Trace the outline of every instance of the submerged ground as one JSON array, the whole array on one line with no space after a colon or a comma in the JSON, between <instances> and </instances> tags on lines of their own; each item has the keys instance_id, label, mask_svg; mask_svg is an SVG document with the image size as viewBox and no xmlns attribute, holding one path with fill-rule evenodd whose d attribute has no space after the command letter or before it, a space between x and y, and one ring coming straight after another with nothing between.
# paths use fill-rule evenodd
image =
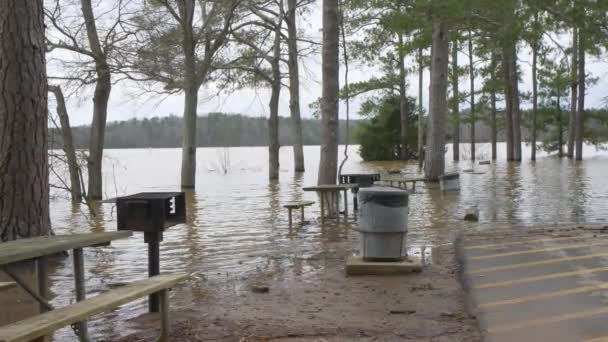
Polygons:
<instances>
[{"instance_id":1,"label":"submerged ground","mask_svg":"<svg viewBox=\"0 0 608 342\"><path fill-rule=\"evenodd\" d=\"M461 175L461 193L447 194L422 186L410 197L408 246L410 253L424 255L426 266L422 274L408 277L344 277L344 258L357 249L356 219L352 214L346 224L321 226L318 221L318 206L307 210L308 223L297 231L288 229L287 214L281 203L302 199L318 200L314 194L301 192L301 186L315 184L319 147L306 147L307 173L295 176L291 170L291 149L281 149L281 179L273 184L267 181L266 148L200 149L196 191L187 195L188 223L167 230L161 249L161 270L166 271L186 271L193 274L192 280L176 289L173 295L175 327L185 340L237 340L246 337L300 338L321 336L327 340L418 340L470 341L478 338L474 319L466 313L451 241L457 231L482 231L489 228L567 222L602 222L608 209L608 154L586 148L587 158L583 163L542 156L536 163L508 164L501 160L494 165L478 165L465 161L458 164L448 163L448 170L475 170ZM178 189L180 152L176 149L107 150L105 176L107 197L145 191L173 191ZM85 250L89 295L146 276L146 247L141 236L136 234L131 239L115 242L112 247ZM154 318L145 316L145 300L140 300L117 311L103 315L92 323L93 335L111 340L127 336L132 340L148 340ZM103 205L95 217L58 196L52 203L53 223L58 233L116 230L114 207ZM59 305L70 302L73 297L70 259L57 264L52 276L54 302ZM401 170L413 176L419 172L416 163L362 163L353 148L344 172ZM480 209L480 222L474 224L462 222L463 211L472 205ZM65 328L56 335L60 341L75 340L70 331ZM269 293L252 293L251 288L255 283L269 286ZM481 157L486 157L488 148L480 145Z\"/></svg>"}]
</instances>

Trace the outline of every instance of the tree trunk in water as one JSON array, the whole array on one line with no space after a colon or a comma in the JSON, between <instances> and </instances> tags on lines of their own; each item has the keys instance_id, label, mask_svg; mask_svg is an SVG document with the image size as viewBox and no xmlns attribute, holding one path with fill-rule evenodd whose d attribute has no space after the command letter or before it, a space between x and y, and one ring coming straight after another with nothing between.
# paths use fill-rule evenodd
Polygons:
<instances>
[{"instance_id":1,"label":"tree trunk in water","mask_svg":"<svg viewBox=\"0 0 608 342\"><path fill-rule=\"evenodd\" d=\"M567 148L567 155L570 159L574 157L574 151L575 129L576 122L577 104L578 78L577 74L578 62L578 35L577 28L573 28L572 43L572 53L571 76L571 104L569 119L568 137Z\"/></svg>"},{"instance_id":2,"label":"tree trunk in water","mask_svg":"<svg viewBox=\"0 0 608 342\"><path fill-rule=\"evenodd\" d=\"M532 95L532 105L533 103L532 114L531 144L531 160L536 161L536 153L537 145L536 147L537 135L537 122L538 100L537 72L537 63L538 47L536 41L532 47L532 88L533 86ZM539 20L538 19L538 15L535 16L535 21Z\"/></svg>"},{"instance_id":3,"label":"tree trunk in water","mask_svg":"<svg viewBox=\"0 0 608 342\"><path fill-rule=\"evenodd\" d=\"M88 166L88 194L89 198L95 200L102 199L103 193L102 183L103 181L102 166L108 103L111 90L111 75L106 55L101 46L96 26L95 17L92 9L91 0L81 0L81 8L86 27L88 40L91 50L95 56L95 65L97 77L93 100L93 118L90 131Z\"/></svg>"},{"instance_id":4,"label":"tree trunk in water","mask_svg":"<svg viewBox=\"0 0 608 342\"><path fill-rule=\"evenodd\" d=\"M192 84L187 86L184 92L184 112L183 133L182 154L181 177L181 187L185 189L191 189L195 188L196 162L196 150L197 144L196 140L197 120L198 86Z\"/></svg>"},{"instance_id":5,"label":"tree trunk in water","mask_svg":"<svg viewBox=\"0 0 608 342\"><path fill-rule=\"evenodd\" d=\"M281 52L280 46L281 38L281 27L282 19L278 17L275 32L273 53L272 66L272 73L271 96L269 104L270 114L268 122L269 146L269 179L273 180L279 178L279 151L280 147L279 142L279 119L278 115L279 105L279 101L281 86L280 56ZM283 6L281 1L281 7Z\"/></svg>"},{"instance_id":6,"label":"tree trunk in water","mask_svg":"<svg viewBox=\"0 0 608 342\"><path fill-rule=\"evenodd\" d=\"M82 198L82 193L80 179L80 170L76 155L69 118L66 107L64 96L60 87L58 86L49 86L49 91L53 92L57 103L56 108L60 121L60 127L62 134L63 146L63 150L66 156L70 178L70 186L71 198L73 202L81 202Z\"/></svg>"},{"instance_id":7,"label":"tree trunk in water","mask_svg":"<svg viewBox=\"0 0 608 342\"><path fill-rule=\"evenodd\" d=\"M575 135L575 160L582 160L583 152L584 128L585 93L585 80L586 76L585 65L585 36L579 31L578 47L579 51L578 52L579 56L578 61L578 106L576 114Z\"/></svg>"},{"instance_id":8,"label":"tree trunk in water","mask_svg":"<svg viewBox=\"0 0 608 342\"><path fill-rule=\"evenodd\" d=\"M322 119L320 159L318 177L318 184L335 184L337 171L338 137L338 103L339 81L339 35L338 0L323 0L323 35L322 58L322 94L321 105Z\"/></svg>"},{"instance_id":9,"label":"tree trunk in water","mask_svg":"<svg viewBox=\"0 0 608 342\"><path fill-rule=\"evenodd\" d=\"M557 99L557 103L558 123L558 155L560 158L563 157L563 130L562 115L562 111L560 103L561 99L561 98L558 94Z\"/></svg>"},{"instance_id":10,"label":"tree trunk in water","mask_svg":"<svg viewBox=\"0 0 608 342\"><path fill-rule=\"evenodd\" d=\"M513 130L513 159L516 161L521 161L522 157L520 112L520 104L518 87L517 64L516 44L514 41L511 48L510 61L511 65L509 69L511 75L510 79L512 91L512 108Z\"/></svg>"},{"instance_id":11,"label":"tree trunk in water","mask_svg":"<svg viewBox=\"0 0 608 342\"><path fill-rule=\"evenodd\" d=\"M514 107L512 94L513 90L511 86L512 83L510 79L511 77L511 72L510 70L511 66L509 61L510 59L510 52L508 48L503 48L503 69L504 75L505 97L505 114L506 112L505 121L506 149L507 150L506 157L508 161L514 160L513 131L513 107Z\"/></svg>"},{"instance_id":12,"label":"tree trunk in water","mask_svg":"<svg viewBox=\"0 0 608 342\"><path fill-rule=\"evenodd\" d=\"M2 2L0 13L0 133L0 242L39 236L45 236L51 233L49 209L48 155L47 146L47 90L43 1L6 0ZM38 313L40 307L19 288L0 292L0 326L20 320ZM36 284L35 264L30 260L22 263L12 265L12 269L30 285ZM4 275L0 273L0 281L5 281Z\"/></svg>"},{"instance_id":13,"label":"tree trunk in water","mask_svg":"<svg viewBox=\"0 0 608 342\"><path fill-rule=\"evenodd\" d=\"M423 111L423 75L424 67L422 58L423 52L421 48L418 51L418 70L419 74L418 78L418 97L419 95L418 104L418 145L417 143L418 151L418 155L419 167L423 167L422 166L424 159L424 134Z\"/></svg>"},{"instance_id":14,"label":"tree trunk in water","mask_svg":"<svg viewBox=\"0 0 608 342\"><path fill-rule=\"evenodd\" d=\"M407 147L408 143L407 130L408 125L407 118L407 110L406 87L406 83L405 76L406 78L405 63L405 54L402 47L403 45L403 34L398 34L399 47L398 51L399 61L399 89L400 111L400 130L401 160L408 160Z\"/></svg>"},{"instance_id":15,"label":"tree trunk in water","mask_svg":"<svg viewBox=\"0 0 608 342\"><path fill-rule=\"evenodd\" d=\"M184 62L185 73L183 135L182 148L181 185L182 189L194 189L196 184L196 155L197 141L196 137L197 127L198 92L200 87L201 81L196 78L197 73L196 60L195 41L191 21L193 19L183 19L182 25L182 49L185 57ZM194 12L194 2L183 3L180 9L180 16L183 18L192 18L191 12Z\"/></svg>"},{"instance_id":16,"label":"tree trunk in water","mask_svg":"<svg viewBox=\"0 0 608 342\"><path fill-rule=\"evenodd\" d=\"M454 124L453 131L453 161L459 161L460 130L459 103L459 93L458 60L458 42L456 38L452 43L452 91L453 95L452 110Z\"/></svg>"},{"instance_id":17,"label":"tree trunk in water","mask_svg":"<svg viewBox=\"0 0 608 342\"><path fill-rule=\"evenodd\" d=\"M425 176L428 181L438 181L439 177L444 173L445 153L445 140L447 112L447 80L449 52L449 42L447 28L445 22L441 21L435 21L433 25L432 47L431 58L431 80L429 98L429 118L427 130L427 151L426 155Z\"/></svg>"},{"instance_id":18,"label":"tree trunk in water","mask_svg":"<svg viewBox=\"0 0 608 342\"><path fill-rule=\"evenodd\" d=\"M289 76L290 88L290 105L291 122L293 139L294 169L295 172L305 172L303 147L302 128L300 108L299 74L297 38L296 15L297 0L288 0L288 10L286 19L288 32Z\"/></svg>"},{"instance_id":19,"label":"tree trunk in water","mask_svg":"<svg viewBox=\"0 0 608 342\"><path fill-rule=\"evenodd\" d=\"M496 89L494 88L496 83L496 68L497 64L496 57L495 53L492 53L491 60L491 68L490 75L492 84L490 92L491 118L491 148L492 160L497 160L497 127L496 116L497 112L496 107Z\"/></svg>"},{"instance_id":20,"label":"tree trunk in water","mask_svg":"<svg viewBox=\"0 0 608 342\"><path fill-rule=\"evenodd\" d=\"M475 81L473 58L473 49L472 36L471 31L469 31L468 48L469 54L470 88L470 103L471 107L470 111L471 119L470 128L471 160L476 160L475 144L476 140L475 135L475 125L476 121L475 112L475 92L474 79Z\"/></svg>"}]
</instances>

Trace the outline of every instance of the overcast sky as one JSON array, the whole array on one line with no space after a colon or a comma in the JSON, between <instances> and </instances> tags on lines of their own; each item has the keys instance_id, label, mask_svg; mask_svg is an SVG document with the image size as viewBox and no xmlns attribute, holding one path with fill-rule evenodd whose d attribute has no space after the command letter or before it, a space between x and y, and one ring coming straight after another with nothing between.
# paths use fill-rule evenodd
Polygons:
<instances>
[{"instance_id":1,"label":"overcast sky","mask_svg":"<svg viewBox=\"0 0 608 342\"><path fill-rule=\"evenodd\" d=\"M166 97L155 95L138 95L139 89L131 84L119 83L113 87L108 112L108 121L127 120L133 118L148 118L173 114L181 116L183 111L183 95L177 95ZM239 113L250 116L267 117L269 112L268 108L269 94L268 89L245 89L217 96L214 92L202 88L198 108L200 114L211 112ZM312 117L308 105L321 95L321 59L320 54L303 59L300 66L301 76L301 110L304 118ZM608 58L599 59L591 58L588 63L588 72L599 78L598 83L588 90L586 101L587 107L600 107L605 105L606 90L608 86ZM68 99L68 108L72 125L90 124L92 114L92 88L87 91ZM522 71L521 92L531 92L530 67L531 56L528 49L521 44L519 55L519 65ZM362 81L375 75L374 68L366 67L359 63L351 62L349 78L349 82ZM318 4L313 4L311 16L304 25L311 36L320 39L321 15ZM280 115L289 116L289 98L288 89L282 89L280 103ZM408 76L408 95L417 97L418 82L417 73ZM426 108L428 104L428 91L429 77L427 68L425 75L423 96ZM361 99L352 99L351 104L351 113L356 119ZM462 89L468 89L468 79L464 77L460 80ZM345 105L340 103L340 117L345 119ZM341 66L340 86L343 87L343 66ZM466 55L460 55L460 64L465 62ZM529 107L528 103L522 101L522 107ZM477 86L481 86L481 82L477 82ZM461 107L466 108L464 102Z\"/></svg>"}]
</instances>

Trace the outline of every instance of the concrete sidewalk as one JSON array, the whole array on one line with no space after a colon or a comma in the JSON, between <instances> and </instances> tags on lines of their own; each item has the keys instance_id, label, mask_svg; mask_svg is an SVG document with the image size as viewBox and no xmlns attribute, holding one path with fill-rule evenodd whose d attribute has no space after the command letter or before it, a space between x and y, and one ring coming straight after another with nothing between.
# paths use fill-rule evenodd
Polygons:
<instances>
[{"instance_id":1,"label":"concrete sidewalk","mask_svg":"<svg viewBox=\"0 0 608 342\"><path fill-rule=\"evenodd\" d=\"M608 341L608 227L598 226L576 227L510 229L461 234L456 243L458 256L463 268L463 279L472 307L472 311L477 317L486 341L496 342L589 341L595 342Z\"/></svg>"}]
</instances>

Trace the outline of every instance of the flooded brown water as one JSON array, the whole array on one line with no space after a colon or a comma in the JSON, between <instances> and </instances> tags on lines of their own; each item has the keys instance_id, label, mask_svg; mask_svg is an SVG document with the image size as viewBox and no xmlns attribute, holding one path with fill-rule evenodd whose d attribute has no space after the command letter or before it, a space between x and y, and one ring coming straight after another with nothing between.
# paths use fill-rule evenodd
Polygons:
<instances>
[{"instance_id":1,"label":"flooded brown water","mask_svg":"<svg viewBox=\"0 0 608 342\"><path fill-rule=\"evenodd\" d=\"M319 150L317 146L305 147L306 172L297 176L292 172L292 148L282 148L280 180L272 183L267 180L267 148L203 148L198 150L197 189L187 194L188 223L168 229L161 247L161 271L185 271L193 274L192 292L206 283L216 286L237 287L242 283L230 280L254 274L262 268L273 267L287 276L295 269L302 276L324 271L318 268L309 268L293 255L313 255L336 246L357 246L357 235L349 227L357 222L351 211L348 221L321 227L318 220L319 208L314 206L306 211L308 223L295 234L288 229L287 212L281 205L286 202L305 199L318 201L314 193L303 193L301 187L316 184ZM410 197L408 246L410 253L430 256L432 246L449 243L453 233L460 229L484 229L495 226L591 222L605 222L608 217L608 153L586 146L586 161L580 162L539 155L538 162L506 163L502 155L496 164L480 165L465 161L455 164L448 161L447 170L461 171L474 168L474 173L461 173L461 192L444 194L434 187L418 186ZM179 191L179 172L181 153L179 149L106 150L105 173L106 198L144 191ZM130 238L114 242L110 247L86 249L87 290L90 296L117 285L147 276L147 250L140 233ZM116 214L113 205L102 204L96 217L89 215L84 207L74 207L61 195L56 195L51 202L53 226L58 234L116 230ZM103 315L90 324L94 336L113 336L129 328L122 322L146 312L146 301L142 299L114 312ZM61 306L74 301L72 259L59 261L52 275L53 303ZM398 168L411 177L419 174L417 163L385 162L366 163L361 161L354 147L350 147L350 158L342 172L384 172ZM476 205L480 213L480 223L463 223L464 209ZM56 336L59 341L76 340L70 330L62 329ZM478 160L489 158L489 145L478 144ZM504 152L504 146L499 146L499 152ZM451 149L446 154L451 161Z\"/></svg>"}]
</instances>

